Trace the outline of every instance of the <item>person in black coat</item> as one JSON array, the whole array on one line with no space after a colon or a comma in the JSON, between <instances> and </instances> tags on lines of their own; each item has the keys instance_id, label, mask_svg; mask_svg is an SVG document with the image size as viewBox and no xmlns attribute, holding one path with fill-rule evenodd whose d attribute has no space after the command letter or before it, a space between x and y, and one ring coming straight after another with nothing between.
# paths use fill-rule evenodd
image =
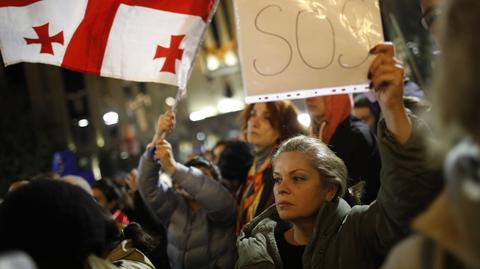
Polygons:
<instances>
[{"instance_id":1,"label":"person in black coat","mask_svg":"<svg viewBox=\"0 0 480 269\"><path fill-rule=\"evenodd\" d=\"M312 120L311 135L320 139L329 146L329 147L337 156L343 160L347 167L348 173L348 187L351 187L364 180L365 185L361 194L361 204L369 204L375 200L380 186L380 180L379 180L381 164L375 137L367 125L350 115L351 109L351 100L348 94L341 95L322 96L305 99L308 111ZM349 188L350 195L347 194L346 200L352 205L357 203L352 192L353 188Z\"/></svg>"}]
</instances>

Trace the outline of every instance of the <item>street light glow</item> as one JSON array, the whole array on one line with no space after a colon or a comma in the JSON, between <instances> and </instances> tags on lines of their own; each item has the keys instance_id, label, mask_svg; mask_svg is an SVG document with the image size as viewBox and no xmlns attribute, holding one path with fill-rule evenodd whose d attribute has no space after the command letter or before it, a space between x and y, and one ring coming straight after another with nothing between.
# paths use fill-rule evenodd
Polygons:
<instances>
[{"instance_id":1,"label":"street light glow","mask_svg":"<svg viewBox=\"0 0 480 269\"><path fill-rule=\"evenodd\" d=\"M114 125L118 123L119 118L118 113L111 111L112 112L108 112L103 115L103 119L105 124L108 125Z\"/></svg>"},{"instance_id":2,"label":"street light glow","mask_svg":"<svg viewBox=\"0 0 480 269\"><path fill-rule=\"evenodd\" d=\"M80 119L78 122L78 126L82 128L87 127L89 125L89 121L86 119Z\"/></svg>"},{"instance_id":3,"label":"street light glow","mask_svg":"<svg viewBox=\"0 0 480 269\"><path fill-rule=\"evenodd\" d=\"M297 116L297 119L300 123L302 125L305 127L309 127L311 122L311 119L308 113L302 113Z\"/></svg>"}]
</instances>

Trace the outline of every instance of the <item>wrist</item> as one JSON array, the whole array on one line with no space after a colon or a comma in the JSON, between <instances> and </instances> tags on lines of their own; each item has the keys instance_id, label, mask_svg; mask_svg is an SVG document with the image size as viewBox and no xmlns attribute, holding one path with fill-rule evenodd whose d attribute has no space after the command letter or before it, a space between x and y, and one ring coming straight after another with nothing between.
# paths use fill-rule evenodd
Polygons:
<instances>
[{"instance_id":1,"label":"wrist","mask_svg":"<svg viewBox=\"0 0 480 269\"><path fill-rule=\"evenodd\" d=\"M382 110L382 112L395 111L405 110L403 99L403 95L399 97L390 98L386 100L379 100L379 102L378 102Z\"/></svg>"},{"instance_id":2,"label":"wrist","mask_svg":"<svg viewBox=\"0 0 480 269\"><path fill-rule=\"evenodd\" d=\"M154 136L152 140L152 143L154 143L158 140L159 140L160 137L161 139L161 132L159 132L157 131Z\"/></svg>"},{"instance_id":3,"label":"wrist","mask_svg":"<svg viewBox=\"0 0 480 269\"><path fill-rule=\"evenodd\" d=\"M171 163L173 164L169 164L165 166L163 166L163 170L170 176L174 174L176 170L176 166L175 163Z\"/></svg>"},{"instance_id":4,"label":"wrist","mask_svg":"<svg viewBox=\"0 0 480 269\"><path fill-rule=\"evenodd\" d=\"M385 109L382 108L382 112L385 120L386 127L399 143L402 144L406 143L411 133L412 128L410 119L407 114L405 107L401 103L401 105L395 107L391 106Z\"/></svg>"}]
</instances>

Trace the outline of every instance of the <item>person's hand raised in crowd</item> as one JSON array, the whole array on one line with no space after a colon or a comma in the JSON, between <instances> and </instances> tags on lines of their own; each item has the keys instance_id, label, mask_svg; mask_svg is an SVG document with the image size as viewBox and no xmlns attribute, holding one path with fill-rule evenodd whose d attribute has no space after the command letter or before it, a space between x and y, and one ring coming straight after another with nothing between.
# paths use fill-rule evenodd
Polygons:
<instances>
[{"instance_id":1,"label":"person's hand raised in crowd","mask_svg":"<svg viewBox=\"0 0 480 269\"><path fill-rule=\"evenodd\" d=\"M371 54L376 55L376 57L370 66L368 76L371 81L370 88L373 89L378 101L380 105L387 107L403 106L403 92L404 70L402 62L395 58L395 49L393 44L387 43L376 45L370 52Z\"/></svg>"},{"instance_id":2,"label":"person's hand raised in crowd","mask_svg":"<svg viewBox=\"0 0 480 269\"><path fill-rule=\"evenodd\" d=\"M155 145L156 149L154 155L154 160L159 161L161 164L163 169L166 173L170 175L174 173L176 170L176 162L174 158L172 148L170 144L164 139L158 139L155 141Z\"/></svg>"},{"instance_id":3,"label":"person's hand raised in crowd","mask_svg":"<svg viewBox=\"0 0 480 269\"><path fill-rule=\"evenodd\" d=\"M376 56L369 69L368 77L371 81L370 85L375 94L380 106L385 119L386 126L400 144L404 144L410 136L412 128L403 103L403 91L404 69L402 64L399 60L395 58L395 50L393 44L388 43L378 45L371 49L370 53Z\"/></svg>"},{"instance_id":4,"label":"person's hand raised in crowd","mask_svg":"<svg viewBox=\"0 0 480 269\"><path fill-rule=\"evenodd\" d=\"M156 129L155 136L154 140L161 138L163 139L165 135L172 131L175 126L176 121L175 120L175 114L169 107L166 112L164 114L160 115L158 120L157 123Z\"/></svg>"},{"instance_id":5,"label":"person's hand raised in crowd","mask_svg":"<svg viewBox=\"0 0 480 269\"><path fill-rule=\"evenodd\" d=\"M176 121L175 118L175 114L170 107L168 107L164 114L160 115L158 119L157 124L154 135L152 141L152 142L146 147L151 148L155 145L155 141L159 139L164 139L166 134L167 134L172 131L175 126Z\"/></svg>"}]
</instances>

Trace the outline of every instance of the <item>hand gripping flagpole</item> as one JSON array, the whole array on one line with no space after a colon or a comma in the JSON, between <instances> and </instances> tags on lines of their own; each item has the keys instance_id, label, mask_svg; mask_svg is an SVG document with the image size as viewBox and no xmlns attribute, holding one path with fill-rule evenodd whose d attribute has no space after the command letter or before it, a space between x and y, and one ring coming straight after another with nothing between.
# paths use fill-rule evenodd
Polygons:
<instances>
[{"instance_id":1,"label":"hand gripping flagpole","mask_svg":"<svg viewBox=\"0 0 480 269\"><path fill-rule=\"evenodd\" d=\"M152 147L152 149L148 154L151 159L154 159L154 155L156 150L155 141L155 140L159 138L163 140L164 139L166 138L167 132L162 132L157 138L157 134L155 134L155 135L151 143L147 146L148 148ZM179 88L177 91L174 104L171 106L169 106L167 110L169 110L174 113L175 113L177 108L177 104L182 100L185 93L185 90L183 90ZM158 133L157 132L159 127L157 122L157 125L155 133ZM159 164L159 161L156 162Z\"/></svg>"}]
</instances>

